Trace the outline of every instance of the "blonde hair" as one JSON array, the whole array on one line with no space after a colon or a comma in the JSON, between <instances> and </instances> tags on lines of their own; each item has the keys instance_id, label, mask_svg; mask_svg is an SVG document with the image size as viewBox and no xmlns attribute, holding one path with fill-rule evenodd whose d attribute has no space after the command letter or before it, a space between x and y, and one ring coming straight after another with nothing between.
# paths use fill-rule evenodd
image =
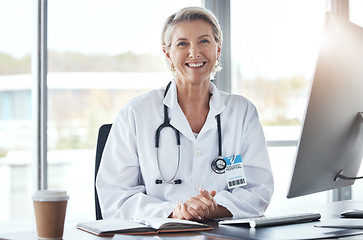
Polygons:
<instances>
[{"instance_id":1,"label":"blonde hair","mask_svg":"<svg viewBox=\"0 0 363 240\"><path fill-rule=\"evenodd\" d=\"M171 36L174 29L177 24L186 21L203 20L211 24L212 29L214 36L216 42L222 44L223 38L223 34L220 26L215 16L212 12L207 9L200 7L188 7L182 9L168 17L164 24L162 31L162 46L169 47L171 46Z\"/></svg>"},{"instance_id":2,"label":"blonde hair","mask_svg":"<svg viewBox=\"0 0 363 240\"><path fill-rule=\"evenodd\" d=\"M221 45L223 41L223 34L220 26L215 16L212 12L205 8L199 7L188 7L182 9L168 17L165 22L162 31L161 41L162 47L168 49L171 45L171 37L174 29L176 25L182 22L186 21L201 20L205 21L211 25L215 41ZM221 70L221 67L218 65L213 69L212 74L212 79L216 72ZM169 69L171 70L171 64L168 64Z\"/></svg>"}]
</instances>

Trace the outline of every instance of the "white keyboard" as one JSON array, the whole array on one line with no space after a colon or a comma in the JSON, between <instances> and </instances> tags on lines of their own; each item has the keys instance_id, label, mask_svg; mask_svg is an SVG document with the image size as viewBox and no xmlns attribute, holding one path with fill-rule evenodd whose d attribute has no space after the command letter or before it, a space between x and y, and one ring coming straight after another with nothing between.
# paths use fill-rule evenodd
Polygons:
<instances>
[{"instance_id":1,"label":"white keyboard","mask_svg":"<svg viewBox=\"0 0 363 240\"><path fill-rule=\"evenodd\" d=\"M262 227L273 226L283 225L290 224L294 224L312 221L316 221L320 219L321 215L318 213L300 213L298 214L293 214L277 216L265 216L253 218L226 220L220 221L219 224L224 225L249 225L250 228Z\"/></svg>"}]
</instances>

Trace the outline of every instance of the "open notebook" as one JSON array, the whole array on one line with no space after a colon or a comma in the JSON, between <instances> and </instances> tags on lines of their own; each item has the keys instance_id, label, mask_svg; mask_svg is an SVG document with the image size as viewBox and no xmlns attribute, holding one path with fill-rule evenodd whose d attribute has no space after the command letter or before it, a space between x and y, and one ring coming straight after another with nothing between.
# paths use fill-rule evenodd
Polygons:
<instances>
[{"instance_id":1,"label":"open notebook","mask_svg":"<svg viewBox=\"0 0 363 240\"><path fill-rule=\"evenodd\" d=\"M84 222L77 224L77 228L96 235L100 236L104 236L118 234L120 233L125 234L156 234L160 232L172 232L195 231L210 230L213 228L206 224L185 220L165 218L144 217L142 218L134 218L129 221L120 219L106 219L87 222Z\"/></svg>"}]
</instances>

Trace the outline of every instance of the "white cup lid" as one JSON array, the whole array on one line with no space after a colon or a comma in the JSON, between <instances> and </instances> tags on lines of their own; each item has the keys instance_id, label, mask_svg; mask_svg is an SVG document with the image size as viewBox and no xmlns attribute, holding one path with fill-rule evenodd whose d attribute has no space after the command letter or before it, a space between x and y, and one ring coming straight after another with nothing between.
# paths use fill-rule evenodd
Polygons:
<instances>
[{"instance_id":1,"label":"white cup lid","mask_svg":"<svg viewBox=\"0 0 363 240\"><path fill-rule=\"evenodd\" d=\"M39 190L34 193L33 198L32 196L33 201L61 201L68 200L69 198L66 191L54 190Z\"/></svg>"}]
</instances>

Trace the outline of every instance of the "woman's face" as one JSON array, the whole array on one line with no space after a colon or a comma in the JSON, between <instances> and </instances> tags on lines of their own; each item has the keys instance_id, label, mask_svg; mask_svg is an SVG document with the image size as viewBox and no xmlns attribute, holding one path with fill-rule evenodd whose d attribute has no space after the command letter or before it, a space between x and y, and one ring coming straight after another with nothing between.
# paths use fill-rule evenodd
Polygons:
<instances>
[{"instance_id":1,"label":"woman's face","mask_svg":"<svg viewBox=\"0 0 363 240\"><path fill-rule=\"evenodd\" d=\"M184 83L198 83L210 80L211 73L215 66L216 60L220 57L221 45L215 41L211 25L207 22L202 20L195 20L193 21L185 21L176 25L171 36L171 45L169 49L163 49L166 55L175 67L176 71L176 78Z\"/></svg>"}]
</instances>

